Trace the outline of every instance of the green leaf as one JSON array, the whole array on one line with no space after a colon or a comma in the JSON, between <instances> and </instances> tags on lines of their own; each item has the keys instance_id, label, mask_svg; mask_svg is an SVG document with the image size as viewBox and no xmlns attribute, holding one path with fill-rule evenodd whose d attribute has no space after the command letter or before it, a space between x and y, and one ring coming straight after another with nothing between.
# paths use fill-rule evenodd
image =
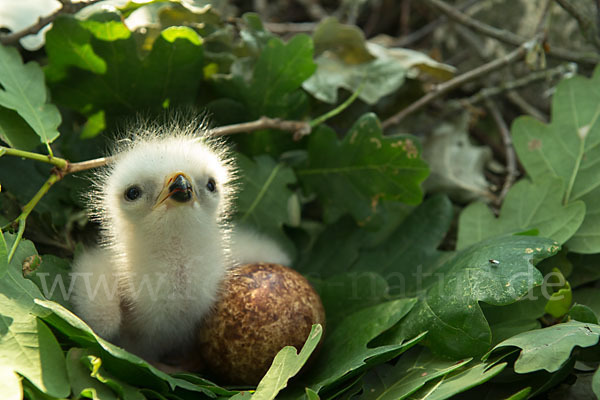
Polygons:
<instances>
[{"instance_id":1,"label":"green leaf","mask_svg":"<svg viewBox=\"0 0 600 400\"><path fill-rule=\"evenodd\" d=\"M443 254L436 250L445 236L452 221L452 206L446 197L440 195L432 197L408 214L406 208L396 207L402 203L386 204L380 211L383 220L376 231L370 231L366 227L358 228L356 223L348 216L343 217L333 224L326 225L311 248L303 254L295 266L301 272L321 280L326 280L335 275L346 274L349 270L355 275L373 271L385 275L391 286L395 286L402 294L409 295L416 293L418 284L414 277L416 271L431 272L437 265L436 261Z\"/></svg>"},{"instance_id":2,"label":"green leaf","mask_svg":"<svg viewBox=\"0 0 600 400\"><path fill-rule=\"evenodd\" d=\"M48 178L51 170L51 166L18 157L6 157L0 157L0 182L2 186L2 191L7 191L14 196L20 206L24 205L33 197ZM52 223L58 226L64 226L67 222L67 218L72 215L75 203L74 198L81 194L81 190L89 188L89 182L79 176L66 175L59 185L54 185L50 191L46 194L36 206L28 222L30 227L34 226L32 219L40 220L39 216L48 213L52 216ZM49 239L56 237L56 227L51 227L47 217L42 223L36 225L36 230L42 237L45 233ZM20 171L16 175L14 171ZM65 240L61 237L60 242Z\"/></svg>"},{"instance_id":3,"label":"green leaf","mask_svg":"<svg viewBox=\"0 0 600 400\"><path fill-rule=\"evenodd\" d=\"M25 377L41 391L55 397L66 397L70 391L66 370L64 355L55 337L48 327L35 316L44 314L35 306L34 299L41 299L42 295L34 284L22 276L21 265L31 250L35 251L30 242L22 241L9 267L5 257L0 268L7 271L0 280L0 363L3 367L3 373L8 379L11 370ZM10 378L8 382L11 391L15 392L14 379Z\"/></svg>"},{"instance_id":4,"label":"green leaf","mask_svg":"<svg viewBox=\"0 0 600 400\"><path fill-rule=\"evenodd\" d=\"M580 200L586 203L586 215L583 223L567 244L570 250L579 253L600 253L600 233L597 228L600 223L600 168L597 144L600 139L600 92L596 90L600 82L600 68L596 68L591 80L580 76L564 80L557 86L553 99L552 112L552 122L546 125L530 117L521 117L514 122L512 129L514 144L520 160L535 183L548 175L562 178L566 186L565 192L561 194L564 206Z\"/></svg>"},{"instance_id":5,"label":"green leaf","mask_svg":"<svg viewBox=\"0 0 600 400\"><path fill-rule=\"evenodd\" d=\"M315 46L315 52L318 56L327 51L334 53L335 55L349 64L357 64L368 61L373 60L374 56L369 52L363 32L357 26L342 24L335 18L330 18L323 19L313 32L313 38Z\"/></svg>"},{"instance_id":6,"label":"green leaf","mask_svg":"<svg viewBox=\"0 0 600 400\"><path fill-rule=\"evenodd\" d=\"M306 394L307 400L320 400L318 393L309 388L305 388L305 392Z\"/></svg>"},{"instance_id":7,"label":"green leaf","mask_svg":"<svg viewBox=\"0 0 600 400\"><path fill-rule=\"evenodd\" d=\"M236 208L236 219L242 224L246 224L267 234L275 239L288 242L282 230L284 224L297 226L298 222L289 208L295 207L299 208L298 200L288 186L294 184L296 180L293 170L282 163L277 163L269 156L264 155L255 157L254 161L238 152L237 159L237 164L240 170L240 178L239 183L240 191L237 197Z\"/></svg>"},{"instance_id":8,"label":"green leaf","mask_svg":"<svg viewBox=\"0 0 600 400\"><path fill-rule=\"evenodd\" d=\"M313 44L311 38L302 34L293 37L287 44L276 37L269 40L266 47L262 52L255 66L251 81L246 90L241 93L245 97L245 102L255 117L264 115L279 116L284 113L294 99L290 97L301 85L306 79L314 73L316 67L312 59L313 51Z\"/></svg>"},{"instance_id":9,"label":"green leaf","mask_svg":"<svg viewBox=\"0 0 600 400\"><path fill-rule=\"evenodd\" d=\"M67 75L69 67L76 67L99 74L105 74L107 67L105 60L95 53L91 43L92 35L89 30L84 28L80 22L76 19L64 15L58 17L53 23L52 29L49 30L46 35L46 52L51 62L45 72L50 81L56 81L63 78Z\"/></svg>"},{"instance_id":10,"label":"green leaf","mask_svg":"<svg viewBox=\"0 0 600 400\"><path fill-rule=\"evenodd\" d=\"M436 260L440 259L441 253L437 249L444 238L452 222L453 214L452 204L446 196L438 195L430 198L416 208L382 244L373 248L361 249L358 260L352 267L353 271L372 271L381 274L389 284L389 291L391 295L414 295L424 289L422 278L430 274L437 265Z\"/></svg>"},{"instance_id":11,"label":"green leaf","mask_svg":"<svg viewBox=\"0 0 600 400\"><path fill-rule=\"evenodd\" d=\"M41 300L35 300L36 304L43 309L49 311L49 315L43 317L43 319L82 347L100 348L100 355L106 364L111 366L111 371L121 379L133 385L141 386L161 392L167 392L168 388L173 389L178 388L195 393L202 393L214 398L213 393L209 388L193 384L183 379L172 377L156 368L139 357L103 339L94 333L81 319L59 304L51 301Z\"/></svg>"},{"instance_id":12,"label":"green leaf","mask_svg":"<svg viewBox=\"0 0 600 400\"><path fill-rule=\"evenodd\" d=\"M310 276L311 284L319 294L326 312L328 326L336 326L349 314L353 313L361 309L382 303L390 299L389 290L387 283L383 277L376 273L368 271L351 272L321 279Z\"/></svg>"},{"instance_id":13,"label":"green leaf","mask_svg":"<svg viewBox=\"0 0 600 400\"><path fill-rule=\"evenodd\" d=\"M505 399L508 400L521 400L529 398L529 395L531 391L531 387L527 387L523 389L514 394L507 398Z\"/></svg>"},{"instance_id":14,"label":"green leaf","mask_svg":"<svg viewBox=\"0 0 600 400\"><path fill-rule=\"evenodd\" d=\"M251 400L253 395L250 391L242 391L231 397L230 398L229 400Z\"/></svg>"},{"instance_id":15,"label":"green leaf","mask_svg":"<svg viewBox=\"0 0 600 400\"><path fill-rule=\"evenodd\" d=\"M600 337L600 326L576 321L571 321L566 323L559 324L542 329L522 333L504 341L495 347L492 351L507 347L514 346L522 349L519 356L514 365L515 373L524 374L543 369L551 373L559 370L568 360L573 349L577 346L584 348L596 345Z\"/></svg>"},{"instance_id":16,"label":"green leaf","mask_svg":"<svg viewBox=\"0 0 600 400\"><path fill-rule=\"evenodd\" d=\"M548 176L533 182L523 179L516 183L509 191L503 203L499 217L496 218L486 204L482 202L474 203L465 208L460 216L457 249L461 249L485 239L511 233L515 233L537 228L540 236L552 239L562 244L572 237L581 225L585 215L585 204L581 201L574 201L565 206L562 202L562 195L564 191L564 186L560 178Z\"/></svg>"},{"instance_id":17,"label":"green leaf","mask_svg":"<svg viewBox=\"0 0 600 400\"><path fill-rule=\"evenodd\" d=\"M76 60L80 57L78 48L62 46L58 37L49 36L48 46L56 46L59 52L49 54L49 73L69 67L69 73L62 77L57 73L50 85L55 101L87 115L94 115L103 109L108 117L128 113L138 112L142 109L161 109L165 102L174 105L190 102L196 98L199 86L203 79L203 48L200 37L189 27L170 27L161 32L143 58L141 46L132 35L124 35L126 28L118 14L106 13L92 15L91 20L81 21L71 16L65 16L55 22L54 28L68 35L79 35L82 27L92 33L90 41L92 51L106 63L106 70L102 73L96 68L82 68Z\"/></svg>"},{"instance_id":18,"label":"green leaf","mask_svg":"<svg viewBox=\"0 0 600 400\"><path fill-rule=\"evenodd\" d=\"M127 26L122 23L122 20L112 19L109 13L102 15L101 14L93 15L88 19L81 22L81 26L85 27L89 31L93 34L95 38L105 41L113 41L121 39L128 39L131 35L131 33L127 27ZM92 71L95 72L102 73L102 71Z\"/></svg>"},{"instance_id":19,"label":"green leaf","mask_svg":"<svg viewBox=\"0 0 600 400\"><path fill-rule=\"evenodd\" d=\"M31 280L38 286L45 298L57 302L66 307L70 307L69 299L72 293L73 287L71 283L71 275L70 277L71 267L69 261L52 255L46 255L41 258L41 263L37 269L27 276Z\"/></svg>"},{"instance_id":20,"label":"green leaf","mask_svg":"<svg viewBox=\"0 0 600 400\"><path fill-rule=\"evenodd\" d=\"M514 303L536 286L542 284L542 274L532 266L540 260L556 253L559 249L558 244L548 239L523 236L510 236L488 240L470 247L458 253L435 272L434 276L425 276L424 285L428 290L415 307L403 321L389 333L391 337L410 337L424 330L430 331L425 341L433 351L446 357L458 358L481 355L488 350L492 342L490 327L485 318L479 303L483 302L495 306L502 306ZM498 261L498 265L489 261Z\"/></svg>"},{"instance_id":21,"label":"green leaf","mask_svg":"<svg viewBox=\"0 0 600 400\"><path fill-rule=\"evenodd\" d=\"M73 347L67 352L67 369L69 380L71 384L73 393L77 396L87 393L94 393L95 398L111 400L113 399L117 400L117 395L107 386L96 379L92 378L90 375L90 370L83 364L82 359L87 354L87 350Z\"/></svg>"},{"instance_id":22,"label":"green leaf","mask_svg":"<svg viewBox=\"0 0 600 400\"><path fill-rule=\"evenodd\" d=\"M356 222L349 217L344 217L334 223L325 226L325 229L320 233L310 251L302 255L295 268L304 274L319 279L326 279L335 275L342 274L349 270L358 257L359 251L367 236L367 232L357 228Z\"/></svg>"},{"instance_id":23,"label":"green leaf","mask_svg":"<svg viewBox=\"0 0 600 400\"><path fill-rule=\"evenodd\" d=\"M593 376L592 383L592 389L597 398L600 398L600 368L598 368L594 374Z\"/></svg>"},{"instance_id":24,"label":"green leaf","mask_svg":"<svg viewBox=\"0 0 600 400\"><path fill-rule=\"evenodd\" d=\"M355 92L360 89L359 98L369 104L375 104L383 97L394 92L403 85L407 76L415 77L415 72L419 70L432 74L448 78L453 74L453 68L436 62L422 53L406 49L389 49L374 43L370 43L365 40L363 32L357 26L340 24L335 18L327 18L318 25L313 34L313 38L315 46L317 69L313 75L303 83L303 88L320 100L332 104L337 102L339 89L343 88L351 92Z\"/></svg>"},{"instance_id":25,"label":"green leaf","mask_svg":"<svg viewBox=\"0 0 600 400\"><path fill-rule=\"evenodd\" d=\"M359 98L369 104L375 104L383 97L394 92L403 85L408 69L396 61L388 58L376 59L365 63L353 65L344 63L329 52L316 58L317 68L316 73L303 83L303 88L319 100L327 103L334 104L338 101L338 89L343 88L350 92L354 92L360 89Z\"/></svg>"},{"instance_id":26,"label":"green leaf","mask_svg":"<svg viewBox=\"0 0 600 400\"><path fill-rule=\"evenodd\" d=\"M581 304L574 304L569 311L567 317L568 315L569 320L575 320L580 322L594 324L598 325L598 317L591 308L585 305Z\"/></svg>"},{"instance_id":27,"label":"green leaf","mask_svg":"<svg viewBox=\"0 0 600 400\"><path fill-rule=\"evenodd\" d=\"M546 296L543 295L542 286L537 286L526 295L514 303L500 307L489 305L485 303L481 304L485 317L489 324L492 332L492 344L495 345L504 340L523 332L540 328L541 326L539 320L545 313L545 307L548 301Z\"/></svg>"},{"instance_id":28,"label":"green leaf","mask_svg":"<svg viewBox=\"0 0 600 400\"><path fill-rule=\"evenodd\" d=\"M89 116L81 132L80 137L82 139L90 139L96 136L103 131L106 127L105 111L101 110Z\"/></svg>"},{"instance_id":29,"label":"green leaf","mask_svg":"<svg viewBox=\"0 0 600 400\"><path fill-rule=\"evenodd\" d=\"M42 70L38 64L34 62L24 64L16 48L0 45L0 106L16 111L19 115L33 130L39 137L41 143L51 143L59 136L58 127L61 122L61 116L57 108L52 104L47 103L47 91ZM16 137L18 131L3 130L1 133L2 137L6 137L9 143L18 144L21 139ZM15 124L14 117L12 120L3 122L0 126L10 123ZM6 117L6 113L1 113L0 117Z\"/></svg>"},{"instance_id":30,"label":"green leaf","mask_svg":"<svg viewBox=\"0 0 600 400\"><path fill-rule=\"evenodd\" d=\"M457 361L442 359L433 355L427 348L417 349L415 348L403 355L395 365L383 364L369 371L363 379L363 393L360 399L379 400L402 400L418 390L428 382L437 378L442 377L460 368L468 363L470 359Z\"/></svg>"},{"instance_id":31,"label":"green leaf","mask_svg":"<svg viewBox=\"0 0 600 400\"><path fill-rule=\"evenodd\" d=\"M428 383L424 388L410 396L409 399L416 399L441 400L451 398L456 395L476 386L481 385L500 373L506 367L507 363L499 363L499 364L474 361L452 373L441 378L437 381Z\"/></svg>"},{"instance_id":32,"label":"green leaf","mask_svg":"<svg viewBox=\"0 0 600 400\"><path fill-rule=\"evenodd\" d=\"M39 145L40 141L39 137L32 128L16 111L6 108L0 107L0 139L13 148L31 151L35 149Z\"/></svg>"},{"instance_id":33,"label":"green leaf","mask_svg":"<svg viewBox=\"0 0 600 400\"><path fill-rule=\"evenodd\" d=\"M258 385L256 391L252 397L253 400L269 400L274 399L281 390L287 386L288 380L297 374L304 365L319 343L324 330L320 324L315 324L312 328L304 345L299 354L293 346L287 346L278 352L273 361L271 366L263 378Z\"/></svg>"},{"instance_id":34,"label":"green leaf","mask_svg":"<svg viewBox=\"0 0 600 400\"><path fill-rule=\"evenodd\" d=\"M249 13L243 16L244 27L240 33L243 44L242 57L237 59L231 67L229 75L213 74L209 80L217 93L224 97L211 102L207 106L219 123L224 124L237 123L258 118L265 115L288 119L305 119L308 113L308 96L300 89L301 83L314 72L313 51L312 41L305 35L297 35L286 44L264 29L257 15ZM277 157L284 151L300 149L300 144L288 133L271 129L257 131L250 135L236 135L237 147L249 155L269 154Z\"/></svg>"},{"instance_id":35,"label":"green leaf","mask_svg":"<svg viewBox=\"0 0 600 400\"><path fill-rule=\"evenodd\" d=\"M600 289L593 287L584 287L586 288L576 289L573 293L573 298L574 302L587 306L597 315L595 316L600 316Z\"/></svg>"},{"instance_id":36,"label":"green leaf","mask_svg":"<svg viewBox=\"0 0 600 400\"><path fill-rule=\"evenodd\" d=\"M570 286L568 282L566 282L564 287L559 289L551 295L545 308L546 312L556 318L559 318L563 316L568 312L571 307L572 301L572 291Z\"/></svg>"},{"instance_id":37,"label":"green leaf","mask_svg":"<svg viewBox=\"0 0 600 400\"><path fill-rule=\"evenodd\" d=\"M325 339L319 357L315 362L315 366L305 376L306 385L316 391L351 377L368 367L387 361L407 350L423 338L424 334L420 333L413 339L407 341L403 338L386 345L375 347L369 347L369 343L383 332L393 326L411 310L415 303L416 299L401 299L388 302L361 310L349 315L336 326L332 330Z\"/></svg>"},{"instance_id":38,"label":"green leaf","mask_svg":"<svg viewBox=\"0 0 600 400\"><path fill-rule=\"evenodd\" d=\"M265 29L259 15L255 13L250 12L242 14L243 27L240 32L240 35L244 43L247 50L254 55L259 55L271 39L275 37L273 34Z\"/></svg>"},{"instance_id":39,"label":"green leaf","mask_svg":"<svg viewBox=\"0 0 600 400\"><path fill-rule=\"evenodd\" d=\"M420 159L417 140L407 136L383 136L380 123L374 114L366 114L357 121L340 143L334 132L329 130L322 130L311 135L308 143L309 160L306 166L297 171L298 177L310 190L315 191L325 205L325 218L327 222L333 222L345 212L350 212L359 223L366 223L375 216L377 205L381 200L401 201L408 204L419 204L423 196L420 185L429 172L426 164Z\"/></svg>"},{"instance_id":40,"label":"green leaf","mask_svg":"<svg viewBox=\"0 0 600 400\"><path fill-rule=\"evenodd\" d=\"M110 388L117 394L119 399L128 400L144 400L145 398L137 389L115 378L110 373L106 373L102 367L102 359L88 350L84 351L80 360L83 364L87 366L90 372L90 376L96 380Z\"/></svg>"}]
</instances>

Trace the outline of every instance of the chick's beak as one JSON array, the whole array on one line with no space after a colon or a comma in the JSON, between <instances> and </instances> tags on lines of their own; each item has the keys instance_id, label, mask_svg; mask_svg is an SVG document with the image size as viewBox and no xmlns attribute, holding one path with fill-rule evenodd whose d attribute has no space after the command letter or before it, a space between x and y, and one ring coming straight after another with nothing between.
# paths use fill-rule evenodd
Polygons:
<instances>
[{"instance_id":1,"label":"chick's beak","mask_svg":"<svg viewBox=\"0 0 600 400\"><path fill-rule=\"evenodd\" d=\"M186 203L190 201L194 198L194 194L191 183L191 179L185 174L181 172L178 172L167 178L163 187L155 203L155 207L156 207L170 199L178 203Z\"/></svg>"}]
</instances>

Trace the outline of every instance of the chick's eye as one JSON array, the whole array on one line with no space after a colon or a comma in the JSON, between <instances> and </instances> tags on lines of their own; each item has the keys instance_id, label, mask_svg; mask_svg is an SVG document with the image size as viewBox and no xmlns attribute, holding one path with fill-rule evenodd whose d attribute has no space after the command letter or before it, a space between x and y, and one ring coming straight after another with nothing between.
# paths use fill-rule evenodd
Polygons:
<instances>
[{"instance_id":1,"label":"chick's eye","mask_svg":"<svg viewBox=\"0 0 600 400\"><path fill-rule=\"evenodd\" d=\"M214 180L215 179L210 178L207 183L206 186L206 187L210 192L214 192L216 189L216 184Z\"/></svg>"},{"instance_id":2,"label":"chick's eye","mask_svg":"<svg viewBox=\"0 0 600 400\"><path fill-rule=\"evenodd\" d=\"M126 200L131 201L133 201L137 199L141 196L141 189L137 186L131 186L127 188L125 192L125 196Z\"/></svg>"}]
</instances>

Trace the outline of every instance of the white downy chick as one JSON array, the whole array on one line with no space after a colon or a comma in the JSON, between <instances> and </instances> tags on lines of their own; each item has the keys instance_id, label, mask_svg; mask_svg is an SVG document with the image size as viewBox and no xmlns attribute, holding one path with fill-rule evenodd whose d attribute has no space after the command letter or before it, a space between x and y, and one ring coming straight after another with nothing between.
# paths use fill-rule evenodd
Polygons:
<instances>
[{"instance_id":1,"label":"white downy chick","mask_svg":"<svg viewBox=\"0 0 600 400\"><path fill-rule=\"evenodd\" d=\"M136 138L115 151L115 161L99 174L91 199L95 216L100 223L102 231L101 246L84 251L75 260L73 266L73 303L76 313L101 336L150 361L157 361L173 352L179 352L191 345L199 323L215 302L222 281L232 265L259 261L289 264L289 257L271 240L246 229L235 230L233 243L228 218L234 193L232 182L233 169L222 143L204 136L201 128L175 124L138 129Z\"/></svg>"}]
</instances>

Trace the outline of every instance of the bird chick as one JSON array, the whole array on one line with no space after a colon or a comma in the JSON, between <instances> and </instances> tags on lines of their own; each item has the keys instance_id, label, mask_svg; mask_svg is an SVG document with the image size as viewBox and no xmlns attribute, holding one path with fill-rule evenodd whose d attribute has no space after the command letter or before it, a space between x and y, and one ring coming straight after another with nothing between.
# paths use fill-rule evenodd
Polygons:
<instances>
[{"instance_id":1,"label":"bird chick","mask_svg":"<svg viewBox=\"0 0 600 400\"><path fill-rule=\"evenodd\" d=\"M232 183L233 167L222 145L192 128L175 124L167 127L152 127L117 150L114 162L98 175L91 198L93 215L101 225L101 245L82 252L73 262L73 303L76 313L101 336L150 361L158 361L164 356L190 346L199 323L216 301L221 282L232 265L260 261L288 263L289 257L273 242L246 229L239 229L232 235L228 221L232 200L235 193ZM263 250L261 254L249 249Z\"/></svg>"}]
</instances>

